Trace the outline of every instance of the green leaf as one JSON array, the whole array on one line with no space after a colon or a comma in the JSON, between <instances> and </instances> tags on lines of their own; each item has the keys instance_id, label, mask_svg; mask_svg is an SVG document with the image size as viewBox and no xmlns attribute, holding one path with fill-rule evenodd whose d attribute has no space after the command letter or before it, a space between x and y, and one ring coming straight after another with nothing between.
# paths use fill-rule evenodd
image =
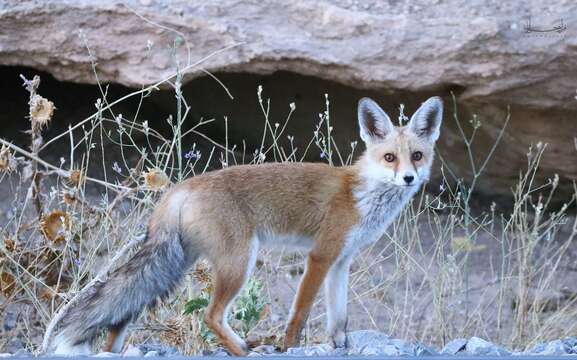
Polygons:
<instances>
[{"instance_id":1,"label":"green leaf","mask_svg":"<svg viewBox=\"0 0 577 360\"><path fill-rule=\"evenodd\" d=\"M209 299L200 297L198 298L192 299L188 301L185 305L184 315L185 314L191 314L198 310L199 310L203 309L207 307L209 303Z\"/></svg>"}]
</instances>

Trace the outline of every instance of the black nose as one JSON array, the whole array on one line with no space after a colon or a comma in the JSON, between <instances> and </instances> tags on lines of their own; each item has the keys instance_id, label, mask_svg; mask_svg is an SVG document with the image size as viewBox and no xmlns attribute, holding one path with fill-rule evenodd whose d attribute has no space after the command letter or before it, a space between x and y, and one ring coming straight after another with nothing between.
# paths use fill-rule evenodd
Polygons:
<instances>
[{"instance_id":1,"label":"black nose","mask_svg":"<svg viewBox=\"0 0 577 360\"><path fill-rule=\"evenodd\" d=\"M413 182L414 178L414 176L413 176L407 175L409 176L405 176L403 177L404 181L408 184L411 184Z\"/></svg>"}]
</instances>

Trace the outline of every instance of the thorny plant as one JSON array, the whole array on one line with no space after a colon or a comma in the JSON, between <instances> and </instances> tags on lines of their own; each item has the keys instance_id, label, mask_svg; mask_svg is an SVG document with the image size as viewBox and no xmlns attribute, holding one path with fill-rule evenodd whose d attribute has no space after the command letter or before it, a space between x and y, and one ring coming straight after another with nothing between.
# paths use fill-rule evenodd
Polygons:
<instances>
[{"instance_id":1,"label":"thorny plant","mask_svg":"<svg viewBox=\"0 0 577 360\"><path fill-rule=\"evenodd\" d=\"M279 123L270 118L270 99L263 97L263 87L258 87L256 97L264 118L261 142L253 149L243 142L242 148L230 143L227 118L223 118L226 133L224 145L210 138L203 130L217 119L190 120L190 107L181 90L183 74L201 66L189 61L184 68L177 63L175 75L115 100L109 99L105 88L99 84L102 97L95 102L95 113L45 142L41 135L52 119L55 105L38 94L40 78L22 79L30 97L31 146L28 151L1 138L0 165L2 176L17 180L12 202L17 205L0 232L0 266L1 314L11 306L20 309L17 327L1 331L0 350L15 334L23 337L29 350L39 351L38 335L43 332L57 312L99 274L111 257L122 258L132 250L124 245L137 239L157 198L171 183L220 167L269 161L302 161L316 153L319 160L337 166L350 165L354 160L356 141L343 153L333 138L329 97L306 146L300 150L286 128L297 105L290 103L286 118ZM358 256L352 270L350 292L350 329L371 327L399 337L441 345L455 337L478 335L522 349L539 341L577 332L577 296L573 289L565 289L558 275L566 264L567 252L577 233L577 225L569 213L574 197L557 210L550 202L559 184L557 175L545 184L536 183L535 178L546 144L537 144L528 151L527 168L522 170L513 192L512 212L499 215L495 204L485 211L472 211L471 202L474 191L505 130L508 118L486 158L479 164L474 161L474 139L483 124L474 116L470 131L464 129L453 98L453 119L461 134L471 162L471 179L465 179L441 157L442 186L421 192L382 239ZM213 341L200 320L210 292L210 277L205 263L198 263L177 293L154 310L145 312L128 341L140 342L157 339L176 346L185 354L197 353ZM258 329L263 339L282 337L283 317L264 316L284 311L291 295L274 305L272 293L287 287L286 278L295 278L303 264L303 254L287 256L285 250L274 252L262 250L259 268L232 313L243 336ZM151 122L138 118L140 106L163 86L172 87L176 97L176 113L166 119L172 132L166 137ZM57 166L43 159L43 151L53 144L68 141L70 152ZM307 325L306 341L318 341L314 334L325 314L318 304ZM132 119L115 112L116 105L136 96L140 102ZM473 286L470 261L473 257L485 271L484 282ZM103 159L111 151L119 152L121 161L111 166ZM99 199L89 195L89 189L102 191ZM88 176L95 169L100 169L101 177ZM556 298L546 296L558 289Z\"/></svg>"}]
</instances>

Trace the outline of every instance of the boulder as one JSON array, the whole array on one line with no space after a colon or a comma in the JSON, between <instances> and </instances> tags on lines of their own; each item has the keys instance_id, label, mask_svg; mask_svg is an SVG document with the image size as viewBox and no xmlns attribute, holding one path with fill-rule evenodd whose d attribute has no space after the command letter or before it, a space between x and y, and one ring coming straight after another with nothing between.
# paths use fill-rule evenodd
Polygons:
<instances>
[{"instance_id":1,"label":"boulder","mask_svg":"<svg viewBox=\"0 0 577 360\"><path fill-rule=\"evenodd\" d=\"M565 355L573 353L572 350L572 346L565 340L554 340L547 343L539 343L534 346L528 353L530 354L534 354L546 356L556 356ZM571 339L570 337L566 339Z\"/></svg>"},{"instance_id":2,"label":"boulder","mask_svg":"<svg viewBox=\"0 0 577 360\"><path fill-rule=\"evenodd\" d=\"M466 353L470 355L477 356L503 356L512 355L509 351L503 348L481 338L475 337L471 337L467 342L465 349Z\"/></svg>"},{"instance_id":3,"label":"boulder","mask_svg":"<svg viewBox=\"0 0 577 360\"><path fill-rule=\"evenodd\" d=\"M284 353L288 356L325 356L334 355L335 351L330 345L326 344L319 344L317 345L312 345L304 347L300 347L290 348Z\"/></svg>"},{"instance_id":4,"label":"boulder","mask_svg":"<svg viewBox=\"0 0 577 360\"><path fill-rule=\"evenodd\" d=\"M129 345L125 351L122 354L123 357L140 357L144 356L144 354L138 347L133 345Z\"/></svg>"},{"instance_id":5,"label":"boulder","mask_svg":"<svg viewBox=\"0 0 577 360\"><path fill-rule=\"evenodd\" d=\"M458 338L451 341L445 345L441 351L442 356L443 355L455 355L465 350L467 343L467 339L462 338Z\"/></svg>"},{"instance_id":6,"label":"boulder","mask_svg":"<svg viewBox=\"0 0 577 360\"><path fill-rule=\"evenodd\" d=\"M109 352L102 352L92 355L92 357L99 357L103 358L114 357L118 357L119 355L120 354Z\"/></svg>"},{"instance_id":7,"label":"boulder","mask_svg":"<svg viewBox=\"0 0 577 360\"><path fill-rule=\"evenodd\" d=\"M141 344L137 345L140 351L147 355L150 353L155 353L159 356L178 356L180 355L177 349L173 346L161 344L150 344L144 343L146 344ZM148 355L151 356L153 355Z\"/></svg>"}]
</instances>

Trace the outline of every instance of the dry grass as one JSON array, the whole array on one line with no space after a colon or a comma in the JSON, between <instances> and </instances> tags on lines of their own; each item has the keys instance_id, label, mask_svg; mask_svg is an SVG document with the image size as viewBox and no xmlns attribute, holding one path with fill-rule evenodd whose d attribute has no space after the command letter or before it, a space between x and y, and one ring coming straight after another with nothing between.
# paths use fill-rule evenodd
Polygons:
<instances>
[{"instance_id":1,"label":"dry grass","mask_svg":"<svg viewBox=\"0 0 577 360\"><path fill-rule=\"evenodd\" d=\"M0 313L18 311L17 327L0 331L0 351L14 335L23 338L29 350L39 351L42 334L58 310L99 274L124 245L142 235L149 213L161 193L172 183L217 167L268 161L302 161L310 152L320 152L322 160L339 167L353 162L357 144L353 141L348 149L338 149L332 135L329 98L305 149L296 149L293 138L284 132L296 105L287 106L287 117L278 123L269 118L270 99L266 99L260 86L256 94L263 113L262 141L252 153L246 144L240 147L210 139L202 130L210 122L230 120L203 120L190 127L189 106L181 91L182 73L199 68L200 62L176 71L173 76L116 100L107 99L105 90L95 103L96 112L62 133L44 141L42 131L50 124L54 104L38 94L40 79L24 80L30 95L30 148L26 151L1 138L0 167L4 180L14 180L17 185L8 200L19 206L0 231ZM559 183L556 175L547 184L537 184L533 179L546 146L540 143L529 149L526 169L521 169L508 212L501 215L494 205L486 209L471 208L475 187L501 138L480 164L473 161L475 135L482 124L472 120L470 128L463 129L455 108L453 114L470 156L472 178L464 180L440 158L444 181L420 193L381 241L364 251L354 263L350 289L350 329L375 328L396 336L440 346L452 338L477 335L521 350L543 339L557 338L577 332L577 291L566 286L574 279L566 278L570 248L577 233L575 218L568 213L575 197L559 208L552 207L551 198ZM190 272L181 289L155 310L147 311L134 326L130 342L161 341L175 346L187 355L214 345L200 323L200 314L182 315L186 301L210 290L210 278L203 262ZM303 264L303 254L262 250L255 276L263 286L262 295L271 304L257 326L247 331L254 341L277 343L282 335L287 309ZM115 105L134 97L146 102L162 85L174 89L177 112L168 120L172 133L167 137L146 121L126 118L115 112ZM324 310L317 304L306 329L306 341L322 341ZM58 165L43 160L43 152L49 145L67 141L70 145L69 155ZM121 161L109 164L103 160L110 151L120 154ZM197 141L208 143L209 147L196 146ZM96 168L100 176L88 176Z\"/></svg>"}]
</instances>

